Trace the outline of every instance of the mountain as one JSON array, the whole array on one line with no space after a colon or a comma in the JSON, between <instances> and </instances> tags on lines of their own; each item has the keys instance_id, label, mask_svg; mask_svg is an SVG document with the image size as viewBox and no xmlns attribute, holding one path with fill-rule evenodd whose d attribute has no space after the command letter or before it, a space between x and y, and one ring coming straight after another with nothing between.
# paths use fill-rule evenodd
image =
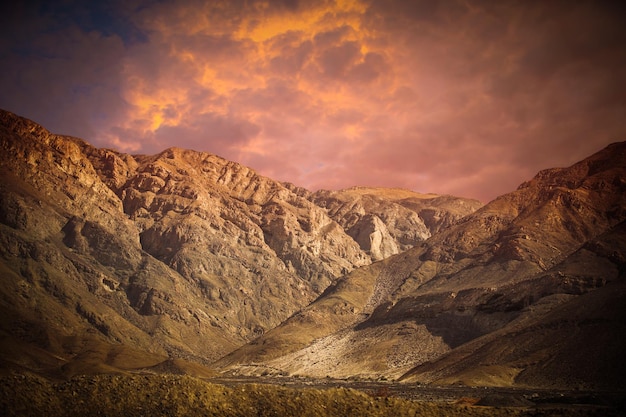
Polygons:
<instances>
[{"instance_id":1,"label":"mountain","mask_svg":"<svg viewBox=\"0 0 626 417\"><path fill-rule=\"evenodd\" d=\"M623 305L626 301L626 142L613 144L586 159L567 168L544 170L513 192L505 194L411 249L355 270L333 283L319 298L280 325L220 360L215 365L232 374L276 373L280 374L341 377L392 378L428 384L508 385L553 388L624 389L626 323Z\"/></svg>"},{"instance_id":2,"label":"mountain","mask_svg":"<svg viewBox=\"0 0 626 417\"><path fill-rule=\"evenodd\" d=\"M0 373L33 372L56 378L80 374L145 370L206 376L218 371L233 374L271 374L394 379L425 384L452 384L624 390L625 373L626 217L626 143L615 143L571 167L543 170L516 190L484 205L474 200L394 189L358 187L336 191L311 191L264 177L252 170L212 154L172 148L155 155L129 155L92 146L81 139L52 134L37 123L0 110L0 315Z\"/></svg>"},{"instance_id":3,"label":"mountain","mask_svg":"<svg viewBox=\"0 0 626 417\"><path fill-rule=\"evenodd\" d=\"M264 177L252 170L208 153L172 148L155 155L131 155L93 147L81 139L53 134L38 124L5 111L0 111L0 145L3 155L0 165L0 267L1 273L0 367L5 370L28 370L55 376L146 368L202 373L211 372L195 364L208 364L275 327L315 299L338 278L387 254L362 243L368 239L374 243L385 229L398 250L416 244L432 232L428 229L406 241L407 230L396 234L406 215L419 224L419 215L433 209L442 220L431 224L432 231L478 208L479 202L452 197L430 196L419 208L410 202L422 195L403 190L403 204L376 189L361 198L377 204L359 208L358 216L377 219L375 228L349 234L344 219L328 209L337 200ZM450 201L448 209L439 199Z\"/></svg>"},{"instance_id":4,"label":"mountain","mask_svg":"<svg viewBox=\"0 0 626 417\"><path fill-rule=\"evenodd\" d=\"M327 209L329 216L343 227L346 231L373 260L377 261L409 249L481 207L482 203L478 201L433 194L422 194L400 189L355 187L350 189L335 191L320 190L310 195L309 199L319 206Z\"/></svg>"}]
</instances>

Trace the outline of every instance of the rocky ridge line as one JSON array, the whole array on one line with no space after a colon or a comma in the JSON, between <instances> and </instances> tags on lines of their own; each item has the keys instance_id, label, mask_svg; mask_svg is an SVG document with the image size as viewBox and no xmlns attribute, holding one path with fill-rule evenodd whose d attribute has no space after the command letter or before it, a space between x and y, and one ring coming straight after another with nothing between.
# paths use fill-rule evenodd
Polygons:
<instances>
[{"instance_id":1,"label":"rocky ridge line","mask_svg":"<svg viewBox=\"0 0 626 417\"><path fill-rule=\"evenodd\" d=\"M0 111L0 147L3 152L0 188L0 266L7 277L0 289L4 300L2 329L16 356L5 358L9 366L70 374L84 368L115 367L108 354L111 344L129 348L120 357L134 357L134 349L146 351L156 362L164 357L183 358L207 363L264 333L318 297L337 278L373 260L330 214L328 210L313 203L310 192L260 176L250 169L211 154L172 148L155 155L129 155L94 147L80 139L52 134L30 120ZM38 337L27 336L35 328Z\"/></svg>"}]
</instances>

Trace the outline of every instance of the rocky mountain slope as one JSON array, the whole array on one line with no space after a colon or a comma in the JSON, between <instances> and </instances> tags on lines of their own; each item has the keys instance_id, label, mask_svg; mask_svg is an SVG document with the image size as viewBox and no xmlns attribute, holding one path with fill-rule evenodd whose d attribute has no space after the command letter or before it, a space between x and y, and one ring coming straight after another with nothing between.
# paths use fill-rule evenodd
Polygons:
<instances>
[{"instance_id":1,"label":"rocky mountain slope","mask_svg":"<svg viewBox=\"0 0 626 417\"><path fill-rule=\"evenodd\" d=\"M421 194L401 189L391 189L356 187L350 189L335 191L321 190L310 195L309 199L319 206L327 209L329 214L359 245L367 253L376 261L409 249L428 238L433 234L449 226L482 206L479 201L432 194Z\"/></svg>"},{"instance_id":2,"label":"rocky mountain slope","mask_svg":"<svg viewBox=\"0 0 626 417\"><path fill-rule=\"evenodd\" d=\"M209 363L276 326L316 298L340 276L411 245L478 206L476 201L447 197L428 196L433 205L410 205L420 194L404 191L407 209L380 189L363 198L377 203L359 208L357 218L377 218L374 229L361 228L357 234L347 232L347 209L337 216L336 200L260 176L252 170L210 154L171 148L157 155L128 155L94 147L79 139L51 134L38 124L0 110L0 145L3 154L0 166L0 258L1 282L0 361L3 369L29 369L44 373L70 375L83 372L162 366L169 357L169 365L199 371L191 362ZM404 216L424 228L419 212L428 217L427 210L436 210L438 219L417 235L405 226ZM392 252L377 243L386 229L385 244L396 245ZM451 201L450 210L440 204L438 198Z\"/></svg>"},{"instance_id":3,"label":"rocky mountain slope","mask_svg":"<svg viewBox=\"0 0 626 417\"><path fill-rule=\"evenodd\" d=\"M624 389L626 324L624 313L626 266L626 143L616 143L569 168L544 170L513 192L496 199L454 225L433 235L419 246L354 271L332 285L317 300L268 333L223 358L216 364L229 372L247 374L270 373L344 377L356 376L397 378L424 383L462 383L474 385L526 385L542 387Z\"/></svg>"}]
</instances>

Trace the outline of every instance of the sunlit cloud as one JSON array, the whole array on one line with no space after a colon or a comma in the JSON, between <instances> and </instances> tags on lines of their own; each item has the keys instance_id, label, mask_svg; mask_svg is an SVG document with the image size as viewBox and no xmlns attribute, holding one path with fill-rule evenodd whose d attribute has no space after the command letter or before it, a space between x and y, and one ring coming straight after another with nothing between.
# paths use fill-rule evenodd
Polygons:
<instances>
[{"instance_id":1,"label":"sunlit cloud","mask_svg":"<svg viewBox=\"0 0 626 417\"><path fill-rule=\"evenodd\" d=\"M7 63L0 86L11 96L0 101L6 109L41 116L40 122L67 134L75 132L94 144L134 153L156 153L172 145L212 152L255 168L262 174L309 188L341 188L356 185L397 186L424 192L452 193L487 200L512 189L542 168L570 164L615 140L626 140L626 99L620 86L626 85L626 36L622 23L623 7L589 2L513 2L365 0L267 1L135 1L111 5L118 19L115 24L97 21L71 24L85 12L65 15L51 7L49 14L39 15L27 8L20 11L23 21L38 23L8 26L3 48ZM39 91L48 96L50 103L32 98Z\"/></svg>"}]
</instances>

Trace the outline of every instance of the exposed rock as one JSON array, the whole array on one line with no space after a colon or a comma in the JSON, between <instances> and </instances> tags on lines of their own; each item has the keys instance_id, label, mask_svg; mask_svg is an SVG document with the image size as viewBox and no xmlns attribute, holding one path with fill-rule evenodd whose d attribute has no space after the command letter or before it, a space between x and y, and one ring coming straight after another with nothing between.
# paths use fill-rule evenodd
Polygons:
<instances>
[{"instance_id":1,"label":"exposed rock","mask_svg":"<svg viewBox=\"0 0 626 417\"><path fill-rule=\"evenodd\" d=\"M241 374L251 370L238 364L251 363L270 366L278 372L342 377L351 376L400 378L423 383L483 385L529 385L550 388L624 388L622 352L626 333L623 323L624 281L626 242L626 142L609 147L572 167L544 171L512 193L506 194L407 251L355 271L338 281L311 305L259 339L222 358L217 365ZM412 340L422 341L410 348ZM311 323L322 323L321 329Z\"/></svg>"},{"instance_id":2,"label":"exposed rock","mask_svg":"<svg viewBox=\"0 0 626 417\"><path fill-rule=\"evenodd\" d=\"M0 112L0 147L3 151L0 208L1 266L6 272L2 291L6 301L4 331L16 325L12 318L19 317L24 326L40 328L46 333L32 345L19 336L14 342L28 350L43 348L68 361L79 346L58 341L68 337L76 340L95 339L109 343L123 343L160 354L210 361L271 328L314 299L335 279L359 266L370 264L370 257L320 208L282 185L247 168L208 154L171 148L155 156L132 156L90 146L80 139L53 135L37 124L7 112ZM38 307L34 310L23 302L24 296Z\"/></svg>"},{"instance_id":3,"label":"exposed rock","mask_svg":"<svg viewBox=\"0 0 626 417\"><path fill-rule=\"evenodd\" d=\"M386 226L378 216L374 215L366 215L347 231L363 249L368 250L373 260L380 260L400 252L395 241L390 234Z\"/></svg>"},{"instance_id":4,"label":"exposed rock","mask_svg":"<svg viewBox=\"0 0 626 417\"><path fill-rule=\"evenodd\" d=\"M173 148L151 156L132 156L94 147L79 139L54 135L31 121L0 111L0 175L0 303L1 364L4 371L34 372L54 377L145 369L204 369L192 363L211 363L232 373L274 372L288 374L401 378L422 383L485 385L525 385L554 388L624 388L624 272L626 268L626 143L615 144L571 167L545 170L513 192L500 197L483 207L478 201L399 190L362 188L314 192L263 177L250 169L210 154Z\"/></svg>"},{"instance_id":5,"label":"exposed rock","mask_svg":"<svg viewBox=\"0 0 626 417\"><path fill-rule=\"evenodd\" d=\"M316 298L341 275L401 250L387 229L398 230L399 223L409 235L411 225L384 211L398 209L382 200L347 234L344 225L335 222L326 208L317 206L309 191L260 176L251 169L207 153L172 148L155 155L130 155L93 147L81 139L54 135L35 123L0 110L0 147L3 151L0 209L1 266L6 273L1 293L5 296L3 332L14 335L27 333L27 328L42 329L37 339L9 336L19 351L47 350L50 355L69 362L88 343L119 343L158 354L209 362L269 330ZM67 363L61 372L57 360L46 360L36 366L65 373L74 368ZM16 366L23 359L18 355L7 360ZM417 215L411 214L412 221L419 222Z\"/></svg>"},{"instance_id":6,"label":"exposed rock","mask_svg":"<svg viewBox=\"0 0 626 417\"><path fill-rule=\"evenodd\" d=\"M330 216L343 227L374 260L380 260L408 249L429 238L432 234L448 227L467 215L475 211L483 205L479 201L449 196L441 196L434 194L422 194L402 189L394 189L356 187L339 191L321 190L309 195L309 199L318 205L327 209Z\"/></svg>"}]
</instances>

